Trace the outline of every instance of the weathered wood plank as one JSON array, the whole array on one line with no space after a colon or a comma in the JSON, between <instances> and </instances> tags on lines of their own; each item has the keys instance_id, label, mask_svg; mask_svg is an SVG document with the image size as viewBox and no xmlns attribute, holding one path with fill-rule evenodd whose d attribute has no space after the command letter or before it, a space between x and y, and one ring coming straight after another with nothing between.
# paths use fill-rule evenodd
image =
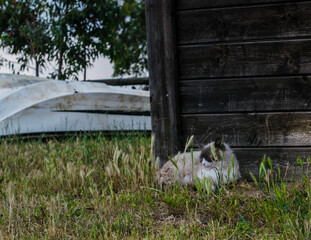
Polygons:
<instances>
[{"instance_id":1,"label":"weathered wood plank","mask_svg":"<svg viewBox=\"0 0 311 240\"><path fill-rule=\"evenodd\" d=\"M181 81L179 85L180 99L180 112L184 114L209 113L236 112L269 111L311 110L311 76L294 76L292 77L252 78L226 79L195 80L191 81Z\"/></svg>"},{"instance_id":2,"label":"weathered wood plank","mask_svg":"<svg viewBox=\"0 0 311 240\"><path fill-rule=\"evenodd\" d=\"M281 172L281 176L284 177L287 170L286 178L289 179L292 177L297 178L301 177L303 173L310 172L311 166L307 170L307 159L311 157L311 148L239 148L237 149L233 149L239 161L240 169L243 178L245 178L248 180L252 180L250 173L251 171L258 180L259 174L259 167L261 162L265 155L270 158L272 162L273 170L280 168ZM301 158L304 168L304 172L301 163L297 164L297 158ZM266 166L268 170L268 163Z\"/></svg>"},{"instance_id":3,"label":"weathered wood plank","mask_svg":"<svg viewBox=\"0 0 311 240\"><path fill-rule=\"evenodd\" d=\"M179 140L178 103L178 99L176 91L177 77L176 43L175 30L175 13L174 0L146 0L147 32L148 47L150 96L151 106L152 132L155 137L154 150L155 156L160 158L160 164L164 164L164 160L166 160L168 155L174 154L178 150L179 144Z\"/></svg>"},{"instance_id":4,"label":"weathered wood plank","mask_svg":"<svg viewBox=\"0 0 311 240\"><path fill-rule=\"evenodd\" d=\"M220 77L245 77L249 76L286 75L311 74L311 40L290 40L292 41L268 42L258 42L239 44L217 44L211 45L183 46L178 48L179 62L179 79L213 78Z\"/></svg>"},{"instance_id":5,"label":"weathered wood plank","mask_svg":"<svg viewBox=\"0 0 311 240\"><path fill-rule=\"evenodd\" d=\"M300 3L285 4L256 6L238 8L210 9L198 11L189 11L177 13L177 41L179 45L185 44L204 43L218 42L239 41L259 39L293 38L306 37L311 36L311 2L306 2ZM217 1L209 1L212 2L219 2Z\"/></svg>"},{"instance_id":6,"label":"weathered wood plank","mask_svg":"<svg viewBox=\"0 0 311 240\"><path fill-rule=\"evenodd\" d=\"M226 7L239 6L248 5L265 4L293 2L298 2L293 0L292 1L288 0L289 1L283 0L219 0L215 1L207 0L177 0L177 7L179 10L196 9L205 8Z\"/></svg>"},{"instance_id":7,"label":"weathered wood plank","mask_svg":"<svg viewBox=\"0 0 311 240\"><path fill-rule=\"evenodd\" d=\"M311 112L296 112L292 113L288 112L281 112L279 113L252 113L220 114L210 114L186 115L182 115L181 120L182 138L184 143L189 136L194 135L194 146L198 146L198 144L207 143L219 136L223 137L224 141L233 147L256 146L311 146Z\"/></svg>"}]
</instances>

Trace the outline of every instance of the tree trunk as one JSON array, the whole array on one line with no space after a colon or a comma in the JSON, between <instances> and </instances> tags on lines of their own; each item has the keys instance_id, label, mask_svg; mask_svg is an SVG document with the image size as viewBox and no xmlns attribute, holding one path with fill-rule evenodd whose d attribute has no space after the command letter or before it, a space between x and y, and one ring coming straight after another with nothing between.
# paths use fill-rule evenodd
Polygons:
<instances>
[{"instance_id":1,"label":"tree trunk","mask_svg":"<svg viewBox=\"0 0 311 240\"><path fill-rule=\"evenodd\" d=\"M87 66L86 59L86 48L84 45L84 81L86 81L86 70Z\"/></svg>"},{"instance_id":2,"label":"tree trunk","mask_svg":"<svg viewBox=\"0 0 311 240\"><path fill-rule=\"evenodd\" d=\"M63 44L64 41L63 36L59 36L58 43L59 50L58 67L58 80L64 80L64 77L62 73L63 56L64 53Z\"/></svg>"},{"instance_id":3,"label":"tree trunk","mask_svg":"<svg viewBox=\"0 0 311 240\"><path fill-rule=\"evenodd\" d=\"M35 60L36 64L36 77L39 77L39 72L40 62L37 60Z\"/></svg>"},{"instance_id":4,"label":"tree trunk","mask_svg":"<svg viewBox=\"0 0 311 240\"><path fill-rule=\"evenodd\" d=\"M86 64L84 67L84 81L86 81Z\"/></svg>"},{"instance_id":5,"label":"tree trunk","mask_svg":"<svg viewBox=\"0 0 311 240\"><path fill-rule=\"evenodd\" d=\"M64 50L60 49L58 63L58 79L61 80L65 80L63 79L62 70L63 54L63 51Z\"/></svg>"}]
</instances>

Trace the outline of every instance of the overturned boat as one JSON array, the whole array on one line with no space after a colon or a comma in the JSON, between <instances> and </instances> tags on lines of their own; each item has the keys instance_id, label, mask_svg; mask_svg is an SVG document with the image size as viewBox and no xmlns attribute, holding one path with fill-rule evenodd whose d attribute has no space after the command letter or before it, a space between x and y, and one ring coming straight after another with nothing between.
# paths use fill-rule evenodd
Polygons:
<instances>
[{"instance_id":1,"label":"overturned boat","mask_svg":"<svg viewBox=\"0 0 311 240\"><path fill-rule=\"evenodd\" d=\"M110 86L103 83L89 82L51 80L47 79L28 76L5 74L0 74L0 136L20 134L32 134L87 131L104 131L151 130L149 92L141 90L135 90Z\"/></svg>"}]
</instances>

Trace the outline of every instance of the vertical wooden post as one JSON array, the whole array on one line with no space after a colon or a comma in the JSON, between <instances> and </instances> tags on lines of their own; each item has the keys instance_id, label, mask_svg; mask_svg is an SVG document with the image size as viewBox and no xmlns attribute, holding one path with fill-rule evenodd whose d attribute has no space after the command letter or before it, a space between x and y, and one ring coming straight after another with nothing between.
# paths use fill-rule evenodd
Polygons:
<instances>
[{"instance_id":1,"label":"vertical wooden post","mask_svg":"<svg viewBox=\"0 0 311 240\"><path fill-rule=\"evenodd\" d=\"M177 80L177 67L175 25L175 8L174 0L146 0L146 7L147 34L148 46L149 78L151 107L152 131L155 138L154 149L155 157L159 157L161 166L168 160L168 156L175 154L179 149L179 143L180 139L179 134L178 103Z\"/></svg>"}]
</instances>

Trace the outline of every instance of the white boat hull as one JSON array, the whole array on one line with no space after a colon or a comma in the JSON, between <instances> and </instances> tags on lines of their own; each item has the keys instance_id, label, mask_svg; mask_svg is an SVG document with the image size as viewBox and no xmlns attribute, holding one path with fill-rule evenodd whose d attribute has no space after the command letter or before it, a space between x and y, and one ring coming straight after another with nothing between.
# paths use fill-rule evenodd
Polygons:
<instances>
[{"instance_id":1,"label":"white boat hull","mask_svg":"<svg viewBox=\"0 0 311 240\"><path fill-rule=\"evenodd\" d=\"M51 80L42 81L40 78L40 81L12 88L8 88L8 91L0 91L0 136L19 134L26 134L58 132L93 131L132 130L151 130L149 92L138 90L129 90L124 88L108 86L107 84L88 82L70 82Z\"/></svg>"}]
</instances>

